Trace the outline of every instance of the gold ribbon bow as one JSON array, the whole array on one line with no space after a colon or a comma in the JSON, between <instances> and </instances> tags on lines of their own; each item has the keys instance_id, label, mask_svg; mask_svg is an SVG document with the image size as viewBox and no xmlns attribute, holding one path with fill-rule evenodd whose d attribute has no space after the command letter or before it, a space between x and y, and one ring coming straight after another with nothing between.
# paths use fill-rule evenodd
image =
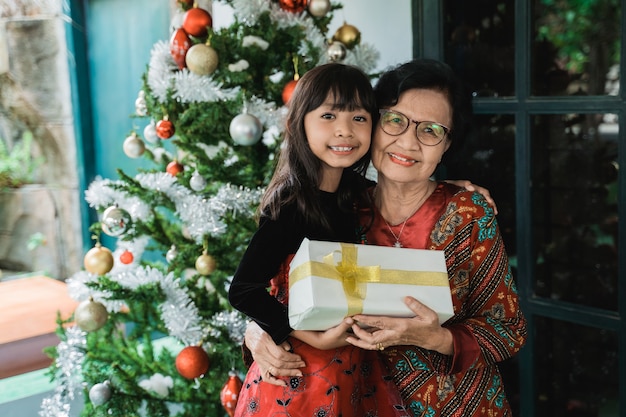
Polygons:
<instances>
[{"instance_id":1,"label":"gold ribbon bow","mask_svg":"<svg viewBox=\"0 0 626 417\"><path fill-rule=\"evenodd\" d=\"M341 278L344 291L347 298L348 308L347 317L363 312L363 301L366 297L367 289L366 283L376 282L380 282L380 266L358 266L357 261L357 246L342 243L342 261L335 267ZM334 265L334 253L324 256L324 264Z\"/></svg>"}]
</instances>

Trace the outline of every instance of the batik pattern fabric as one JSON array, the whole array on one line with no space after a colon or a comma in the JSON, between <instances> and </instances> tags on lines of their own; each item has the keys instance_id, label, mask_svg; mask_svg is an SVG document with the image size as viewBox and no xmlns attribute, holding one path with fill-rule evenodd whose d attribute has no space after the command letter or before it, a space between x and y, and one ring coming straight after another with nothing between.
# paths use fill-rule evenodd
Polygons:
<instances>
[{"instance_id":1,"label":"batik pattern fabric","mask_svg":"<svg viewBox=\"0 0 626 417\"><path fill-rule=\"evenodd\" d=\"M442 325L452 332L454 343L454 355L446 355L414 346L398 346L387 348L384 352L407 409L415 417L460 416L466 417L479 416L503 417L512 415L497 363L516 355L526 340L526 322L520 308L516 287L493 210L479 194L470 192L446 183L440 183L424 204L406 223L402 240L403 246L419 249L444 250L455 315ZM380 214L376 211L373 224L364 238L368 244L392 246L395 240Z\"/></svg>"}]
</instances>

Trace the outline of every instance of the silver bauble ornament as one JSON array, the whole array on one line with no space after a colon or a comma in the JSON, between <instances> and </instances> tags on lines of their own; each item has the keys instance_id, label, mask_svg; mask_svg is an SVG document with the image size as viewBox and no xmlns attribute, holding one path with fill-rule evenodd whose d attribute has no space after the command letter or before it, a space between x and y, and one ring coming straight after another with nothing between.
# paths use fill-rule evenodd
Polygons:
<instances>
[{"instance_id":1,"label":"silver bauble ornament","mask_svg":"<svg viewBox=\"0 0 626 417\"><path fill-rule=\"evenodd\" d=\"M153 144L159 143L160 139L157 135L156 130L156 126L153 120L150 124L146 125L143 131L143 136L146 141Z\"/></svg>"},{"instance_id":2,"label":"silver bauble ornament","mask_svg":"<svg viewBox=\"0 0 626 417\"><path fill-rule=\"evenodd\" d=\"M206 179L200 175L198 171L195 171L192 175L190 179L190 188L193 190L198 192L204 190L207 184Z\"/></svg>"},{"instance_id":3,"label":"silver bauble ornament","mask_svg":"<svg viewBox=\"0 0 626 417\"><path fill-rule=\"evenodd\" d=\"M178 252L175 245L172 245L166 254L166 260L170 263L175 259L178 254Z\"/></svg>"},{"instance_id":4,"label":"silver bauble ornament","mask_svg":"<svg viewBox=\"0 0 626 417\"><path fill-rule=\"evenodd\" d=\"M89 391L89 398L93 405L97 407L104 404L109 401L112 395L110 385L108 381L102 383L94 384Z\"/></svg>"},{"instance_id":5,"label":"silver bauble ornament","mask_svg":"<svg viewBox=\"0 0 626 417\"><path fill-rule=\"evenodd\" d=\"M104 326L108 319L108 313L105 306L91 298L80 303L76 308L74 314L74 319L79 328L84 331L89 332L97 331Z\"/></svg>"},{"instance_id":6,"label":"silver bauble ornament","mask_svg":"<svg viewBox=\"0 0 626 417\"><path fill-rule=\"evenodd\" d=\"M258 118L248 113L243 113L236 116L230 123L229 132L234 142L240 145L246 146L250 146L258 142L262 136L263 130L262 124Z\"/></svg>"},{"instance_id":7,"label":"silver bauble ornament","mask_svg":"<svg viewBox=\"0 0 626 417\"><path fill-rule=\"evenodd\" d=\"M345 58L347 53L347 49L343 43L337 41L333 41L328 47L327 54L330 61L335 62L341 61Z\"/></svg>"},{"instance_id":8,"label":"silver bauble ornament","mask_svg":"<svg viewBox=\"0 0 626 417\"><path fill-rule=\"evenodd\" d=\"M323 17L329 12L331 8L331 4L329 0L309 0L308 9L310 14L316 17Z\"/></svg>"},{"instance_id":9,"label":"silver bauble ornament","mask_svg":"<svg viewBox=\"0 0 626 417\"><path fill-rule=\"evenodd\" d=\"M124 140L123 147L124 153L131 158L139 158L145 151L145 145L143 141L134 132Z\"/></svg>"},{"instance_id":10,"label":"silver bauble ornament","mask_svg":"<svg viewBox=\"0 0 626 417\"><path fill-rule=\"evenodd\" d=\"M101 225L103 232L110 236L119 236L127 231L131 222L131 216L126 210L122 209L115 205L105 210L102 216Z\"/></svg>"}]
</instances>

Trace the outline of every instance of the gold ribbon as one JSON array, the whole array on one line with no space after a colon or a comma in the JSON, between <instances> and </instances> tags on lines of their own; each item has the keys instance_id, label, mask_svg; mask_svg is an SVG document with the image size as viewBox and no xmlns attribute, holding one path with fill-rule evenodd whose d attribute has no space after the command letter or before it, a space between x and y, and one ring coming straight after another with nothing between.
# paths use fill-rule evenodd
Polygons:
<instances>
[{"instance_id":1,"label":"gold ribbon","mask_svg":"<svg viewBox=\"0 0 626 417\"><path fill-rule=\"evenodd\" d=\"M316 276L341 281L348 304L348 316L361 313L363 309L363 301L366 297L367 288L366 284L374 283L432 286L448 286L448 276L446 272L421 271L412 271L381 269L379 265L373 266L359 266L357 262L357 247L353 244L341 243L341 250L342 260L336 266L334 259L335 251L323 257L323 262L313 261L308 261L294 268L289 274L289 287L293 286L296 282L311 276Z\"/></svg>"}]
</instances>

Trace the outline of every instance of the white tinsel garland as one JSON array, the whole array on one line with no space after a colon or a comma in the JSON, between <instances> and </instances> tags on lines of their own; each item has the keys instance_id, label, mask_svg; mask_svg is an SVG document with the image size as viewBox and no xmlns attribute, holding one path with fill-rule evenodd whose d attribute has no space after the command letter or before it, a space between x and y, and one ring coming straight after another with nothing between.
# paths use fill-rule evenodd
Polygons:
<instances>
[{"instance_id":1,"label":"white tinsel garland","mask_svg":"<svg viewBox=\"0 0 626 417\"><path fill-rule=\"evenodd\" d=\"M171 56L169 43L162 40L155 43L152 47L147 78L148 85L151 90L153 95L157 98L159 102L166 102L168 90L172 87L172 81L171 74L178 70L178 67Z\"/></svg>"},{"instance_id":2,"label":"white tinsel garland","mask_svg":"<svg viewBox=\"0 0 626 417\"><path fill-rule=\"evenodd\" d=\"M173 273L165 274L156 268L146 267L137 267L137 268L117 273L109 273L107 277L124 288L135 291L142 286L153 284L159 285L164 293L166 299L159 307L162 319L171 336L176 338L186 345L198 343L210 329L203 330L198 310L193 301L185 290L179 286L179 279L174 277ZM86 285L91 282L97 282L98 276L82 271L73 275L67 282L68 291L70 296L78 301L82 301L91 297L96 301L102 303L109 312L120 312L126 305L125 300L115 299L111 291L96 291Z\"/></svg>"},{"instance_id":3,"label":"white tinsel garland","mask_svg":"<svg viewBox=\"0 0 626 417\"><path fill-rule=\"evenodd\" d=\"M271 2L264 0L232 0L232 7L236 12L238 19L243 22L251 26L256 24L258 17L263 13L269 10Z\"/></svg>"},{"instance_id":4,"label":"white tinsel garland","mask_svg":"<svg viewBox=\"0 0 626 417\"><path fill-rule=\"evenodd\" d=\"M197 243L202 243L204 236L208 235L217 236L225 232L226 226L222 219L227 212L241 213L248 216L252 216L262 194L263 190L259 188L253 190L228 184L224 185L215 196L208 199L177 183L176 178L167 173L150 173L148 174L138 174L135 179L146 189L162 192L173 201L176 207L176 213ZM98 179L91 183L86 193L86 199L91 207L104 208L115 204L129 213L133 221L140 219L145 220L151 218L150 206L137 197L129 195L125 192L112 188L122 182ZM265 120L268 124L276 112L267 111ZM264 104L261 100L252 104L258 107L259 111L264 111Z\"/></svg>"},{"instance_id":5,"label":"white tinsel garland","mask_svg":"<svg viewBox=\"0 0 626 417\"><path fill-rule=\"evenodd\" d=\"M114 204L128 212L133 221L139 219L148 220L152 218L152 214L149 204L143 201L138 197L129 195L125 192L115 188L116 185L125 185L121 180L114 181L109 179L96 178L89 186L85 193L85 200L89 203L90 207L97 208L106 208Z\"/></svg>"},{"instance_id":6,"label":"white tinsel garland","mask_svg":"<svg viewBox=\"0 0 626 417\"><path fill-rule=\"evenodd\" d=\"M375 69L380 56L379 52L370 44L362 43L355 46L350 50L348 50L346 56L342 62L344 64L356 66L363 70L365 73L369 73ZM328 54L324 54L325 59L328 60Z\"/></svg>"},{"instance_id":7,"label":"white tinsel garland","mask_svg":"<svg viewBox=\"0 0 626 417\"><path fill-rule=\"evenodd\" d=\"M86 344L86 333L76 326L70 326L65 330L66 340L59 343L57 347L57 357L55 362L56 370L56 385L53 395L43 399L39 413L40 417L69 417L71 410L71 403L74 399L77 393L81 392L83 380L82 375L82 367L85 356Z\"/></svg>"},{"instance_id":8,"label":"white tinsel garland","mask_svg":"<svg viewBox=\"0 0 626 417\"><path fill-rule=\"evenodd\" d=\"M258 204L262 190L260 189L253 190L245 188L239 188L228 184L222 187L215 196L208 199L194 193L176 182L176 178L166 173L154 173L150 174L140 174L135 178L144 188L161 191L173 201L176 207L176 213L186 226L189 233L198 243L202 243L204 236L208 234L215 236L225 233L226 225L221 218L230 210L236 213L245 213L251 217L254 213L254 205Z\"/></svg>"},{"instance_id":9,"label":"white tinsel garland","mask_svg":"<svg viewBox=\"0 0 626 417\"><path fill-rule=\"evenodd\" d=\"M192 72L185 68L170 75L173 80L173 98L182 103L214 102L218 101L235 99L240 89L239 87L230 89L224 88L222 84L214 81L212 77L199 75Z\"/></svg>"}]
</instances>

